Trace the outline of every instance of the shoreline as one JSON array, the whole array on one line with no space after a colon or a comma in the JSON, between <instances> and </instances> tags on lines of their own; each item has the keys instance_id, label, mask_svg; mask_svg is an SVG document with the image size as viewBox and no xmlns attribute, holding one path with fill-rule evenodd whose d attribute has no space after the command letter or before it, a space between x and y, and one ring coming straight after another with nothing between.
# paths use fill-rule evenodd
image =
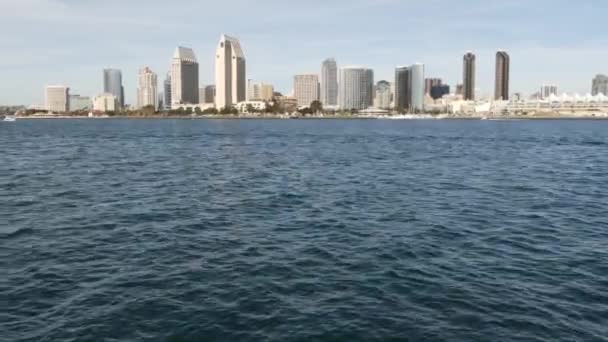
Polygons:
<instances>
[{"instance_id":1,"label":"shoreline","mask_svg":"<svg viewBox=\"0 0 608 342\"><path fill-rule=\"evenodd\" d=\"M528 121L541 120L608 120L608 113L601 115L574 115L570 116L560 115L516 116L487 116L489 117L458 115L450 116L442 115L435 116L427 115L385 116L319 116L288 116L276 115L262 116L236 115L200 115L196 116L186 115L161 115L139 116L124 115L116 116L100 116L96 117L82 116L56 115L32 116L20 116L16 118L19 120L43 120L75 119L102 120L106 119L123 120L415 120L433 120L431 121L452 120L495 121L519 121L524 120Z\"/></svg>"}]
</instances>

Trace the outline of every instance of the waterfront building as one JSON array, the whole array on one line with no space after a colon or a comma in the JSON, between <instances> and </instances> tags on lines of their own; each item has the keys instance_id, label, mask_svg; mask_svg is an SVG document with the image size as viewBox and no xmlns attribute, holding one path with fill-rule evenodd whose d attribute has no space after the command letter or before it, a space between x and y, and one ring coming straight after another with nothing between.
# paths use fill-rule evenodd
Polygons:
<instances>
[{"instance_id":1,"label":"waterfront building","mask_svg":"<svg viewBox=\"0 0 608 342\"><path fill-rule=\"evenodd\" d=\"M246 100L246 62L245 57L238 39L225 35L221 35L216 52L215 72L216 100L216 107L220 109L233 106L235 104Z\"/></svg>"},{"instance_id":2,"label":"waterfront building","mask_svg":"<svg viewBox=\"0 0 608 342\"><path fill-rule=\"evenodd\" d=\"M431 95L431 91L433 87L442 85L442 79L440 78L425 78L425 95Z\"/></svg>"},{"instance_id":3,"label":"waterfront building","mask_svg":"<svg viewBox=\"0 0 608 342\"><path fill-rule=\"evenodd\" d=\"M90 110L92 107L92 101L90 97L83 96L75 94L76 95L69 95L69 110L73 112L76 111L83 111Z\"/></svg>"},{"instance_id":4,"label":"waterfront building","mask_svg":"<svg viewBox=\"0 0 608 342\"><path fill-rule=\"evenodd\" d=\"M103 89L104 93L110 93L114 95L118 99L119 105L121 108L125 106L124 95L124 88L122 82L122 72L118 69L107 68L103 70L103 77L104 85Z\"/></svg>"},{"instance_id":5,"label":"waterfront building","mask_svg":"<svg viewBox=\"0 0 608 342\"><path fill-rule=\"evenodd\" d=\"M469 100L467 101L475 100L475 90L476 68L476 56L471 52L469 52L464 55L463 60L463 92L464 100Z\"/></svg>"},{"instance_id":6,"label":"waterfront building","mask_svg":"<svg viewBox=\"0 0 608 342\"><path fill-rule=\"evenodd\" d=\"M437 85L432 87L431 90L430 95L434 101L442 98L445 96L450 94L450 86L448 85L440 84L442 85Z\"/></svg>"},{"instance_id":7,"label":"waterfront building","mask_svg":"<svg viewBox=\"0 0 608 342\"><path fill-rule=\"evenodd\" d=\"M257 83L250 79L248 84L247 101L271 101L273 97L274 92L274 88L272 85L263 83Z\"/></svg>"},{"instance_id":8,"label":"waterfront building","mask_svg":"<svg viewBox=\"0 0 608 342\"><path fill-rule=\"evenodd\" d=\"M410 108L411 99L410 76L410 71L408 67L404 66L400 66L395 69L394 96L394 107L398 110L406 110Z\"/></svg>"},{"instance_id":9,"label":"waterfront building","mask_svg":"<svg viewBox=\"0 0 608 342\"><path fill-rule=\"evenodd\" d=\"M294 97L289 96L275 95L275 99L279 109L283 112L286 113L292 113L296 111L298 106L298 102L296 98Z\"/></svg>"},{"instance_id":10,"label":"waterfront building","mask_svg":"<svg viewBox=\"0 0 608 342\"><path fill-rule=\"evenodd\" d=\"M234 107L239 111L237 112L243 113L258 112L265 111L267 107L267 103L264 101L245 101L237 103Z\"/></svg>"},{"instance_id":11,"label":"waterfront building","mask_svg":"<svg viewBox=\"0 0 608 342\"><path fill-rule=\"evenodd\" d=\"M592 84L592 95L597 95L602 94L608 96L608 76L600 74L599 74L593 79Z\"/></svg>"},{"instance_id":12,"label":"waterfront building","mask_svg":"<svg viewBox=\"0 0 608 342\"><path fill-rule=\"evenodd\" d=\"M149 67L145 67L139 70L137 94L137 107L142 108L148 106L153 106L156 111L158 105L157 100L157 95L158 87L157 76Z\"/></svg>"},{"instance_id":13,"label":"waterfront building","mask_svg":"<svg viewBox=\"0 0 608 342\"><path fill-rule=\"evenodd\" d=\"M495 93L494 100L509 100L510 64L510 58L506 51L498 51L496 54L495 84Z\"/></svg>"},{"instance_id":14,"label":"waterfront building","mask_svg":"<svg viewBox=\"0 0 608 342\"><path fill-rule=\"evenodd\" d=\"M203 103L208 104L214 104L215 102L215 97L216 89L215 85L206 85L204 89L204 98Z\"/></svg>"},{"instance_id":15,"label":"waterfront building","mask_svg":"<svg viewBox=\"0 0 608 342\"><path fill-rule=\"evenodd\" d=\"M411 102L410 107L411 111L416 112L420 112L424 110L425 89L424 76L424 64L416 63L409 67L410 73L410 80Z\"/></svg>"},{"instance_id":16,"label":"waterfront building","mask_svg":"<svg viewBox=\"0 0 608 342\"><path fill-rule=\"evenodd\" d=\"M49 112L64 113L69 111L69 88L65 86L59 85L51 85L46 87L45 92L45 107Z\"/></svg>"},{"instance_id":17,"label":"waterfront building","mask_svg":"<svg viewBox=\"0 0 608 342\"><path fill-rule=\"evenodd\" d=\"M163 87L164 101L164 108L166 109L170 109L172 104L171 87L171 72L168 72L164 81Z\"/></svg>"},{"instance_id":18,"label":"waterfront building","mask_svg":"<svg viewBox=\"0 0 608 342\"><path fill-rule=\"evenodd\" d=\"M365 109L373 105L373 86L374 82L373 78L373 70L361 67L346 67L341 69L340 70L338 95L339 93L339 108L346 110L356 109L357 110Z\"/></svg>"},{"instance_id":19,"label":"waterfront building","mask_svg":"<svg viewBox=\"0 0 608 342\"><path fill-rule=\"evenodd\" d=\"M313 101L319 101L319 80L317 75L313 74L309 74L305 75L298 75L294 76L294 96L298 102L298 107L309 107Z\"/></svg>"},{"instance_id":20,"label":"waterfront building","mask_svg":"<svg viewBox=\"0 0 608 342\"><path fill-rule=\"evenodd\" d=\"M391 107L392 97L391 88L391 84L384 80L380 80L377 84L375 88L375 94L374 107L378 109L388 109Z\"/></svg>"},{"instance_id":21,"label":"waterfront building","mask_svg":"<svg viewBox=\"0 0 608 342\"><path fill-rule=\"evenodd\" d=\"M464 85L460 83L456 85L455 94L456 95L464 96Z\"/></svg>"},{"instance_id":22,"label":"waterfront building","mask_svg":"<svg viewBox=\"0 0 608 342\"><path fill-rule=\"evenodd\" d=\"M538 98L543 99L548 98L552 95L557 95L558 93L558 87L555 85L542 85L541 88Z\"/></svg>"},{"instance_id":23,"label":"waterfront building","mask_svg":"<svg viewBox=\"0 0 608 342\"><path fill-rule=\"evenodd\" d=\"M107 113L108 112L115 112L120 109L119 105L120 105L117 97L110 93L104 93L97 96L93 98L93 110L99 112Z\"/></svg>"},{"instance_id":24,"label":"waterfront building","mask_svg":"<svg viewBox=\"0 0 608 342\"><path fill-rule=\"evenodd\" d=\"M177 47L173 56L171 66L171 108L181 104L199 104L199 65L193 50L191 48L181 47Z\"/></svg>"},{"instance_id":25,"label":"waterfront building","mask_svg":"<svg viewBox=\"0 0 608 342\"><path fill-rule=\"evenodd\" d=\"M322 64L321 79L321 101L324 106L330 107L334 107L338 105L338 70L336 60L331 58L325 60Z\"/></svg>"}]
</instances>

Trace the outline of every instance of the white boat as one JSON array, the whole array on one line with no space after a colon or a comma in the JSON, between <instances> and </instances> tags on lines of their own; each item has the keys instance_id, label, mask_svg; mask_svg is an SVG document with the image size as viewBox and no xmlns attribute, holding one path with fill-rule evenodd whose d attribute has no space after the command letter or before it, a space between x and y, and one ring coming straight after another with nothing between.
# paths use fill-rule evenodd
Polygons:
<instances>
[{"instance_id":1,"label":"white boat","mask_svg":"<svg viewBox=\"0 0 608 342\"><path fill-rule=\"evenodd\" d=\"M1 121L8 122L12 122L16 121L16 117L12 116L5 116L3 120Z\"/></svg>"}]
</instances>

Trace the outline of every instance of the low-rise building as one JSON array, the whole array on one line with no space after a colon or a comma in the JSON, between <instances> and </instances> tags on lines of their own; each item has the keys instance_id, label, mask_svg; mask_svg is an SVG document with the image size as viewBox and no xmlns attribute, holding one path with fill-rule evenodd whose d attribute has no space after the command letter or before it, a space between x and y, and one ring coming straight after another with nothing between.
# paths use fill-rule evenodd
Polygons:
<instances>
[{"instance_id":1,"label":"low-rise building","mask_svg":"<svg viewBox=\"0 0 608 342\"><path fill-rule=\"evenodd\" d=\"M108 93L104 93L95 97L93 101L93 110L96 111L105 113L110 112L115 112L120 108L120 104L118 98L112 94Z\"/></svg>"}]
</instances>

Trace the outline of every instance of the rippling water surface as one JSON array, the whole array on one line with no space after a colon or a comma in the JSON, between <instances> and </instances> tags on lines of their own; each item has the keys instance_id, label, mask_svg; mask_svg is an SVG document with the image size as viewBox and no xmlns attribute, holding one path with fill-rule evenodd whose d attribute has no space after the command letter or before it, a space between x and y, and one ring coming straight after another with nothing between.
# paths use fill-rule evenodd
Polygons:
<instances>
[{"instance_id":1,"label":"rippling water surface","mask_svg":"<svg viewBox=\"0 0 608 342\"><path fill-rule=\"evenodd\" d=\"M193 341L380 340L389 338L436 341L604 341L608 335L608 122L586 121L493 122L489 121L273 121L35 120L0 124L0 341Z\"/></svg>"}]
</instances>

